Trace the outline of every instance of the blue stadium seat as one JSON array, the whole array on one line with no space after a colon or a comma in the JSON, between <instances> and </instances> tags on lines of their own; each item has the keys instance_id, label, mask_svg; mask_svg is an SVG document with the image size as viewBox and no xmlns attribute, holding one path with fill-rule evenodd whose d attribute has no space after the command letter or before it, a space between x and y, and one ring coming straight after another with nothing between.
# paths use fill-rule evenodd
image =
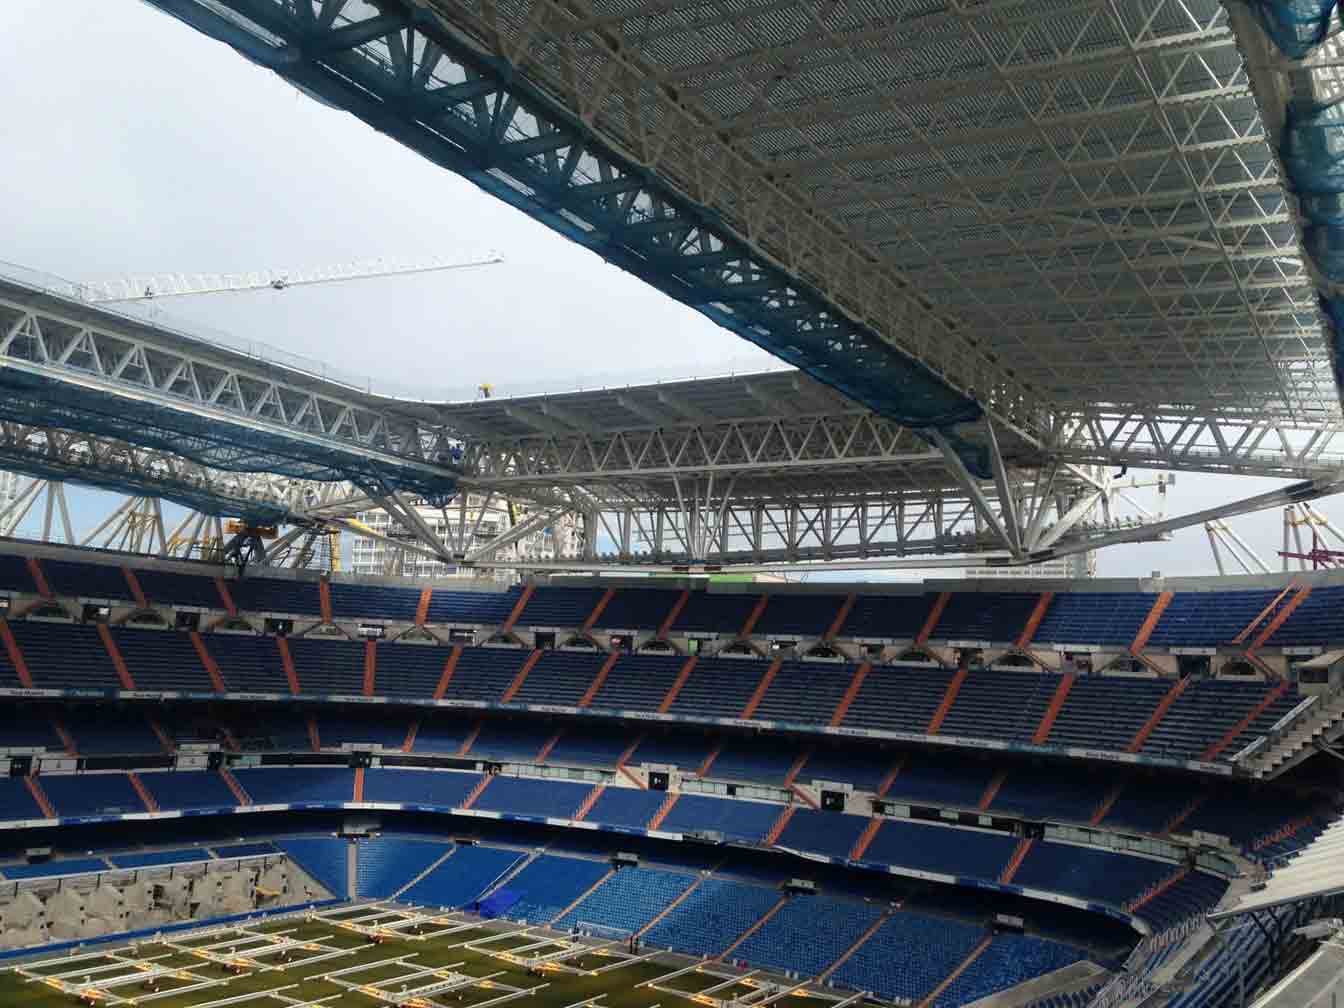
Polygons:
<instances>
[{"instance_id":1,"label":"blue stadium seat","mask_svg":"<svg viewBox=\"0 0 1344 1008\"><path fill-rule=\"evenodd\" d=\"M355 584L332 580L329 590L332 613L335 618L354 618L373 621L382 620L405 622L412 622L415 618L420 595L420 589L385 585Z\"/></svg>"},{"instance_id":2,"label":"blue stadium seat","mask_svg":"<svg viewBox=\"0 0 1344 1008\"><path fill-rule=\"evenodd\" d=\"M1012 878L1015 885L1064 893L1090 900L1122 906L1172 874L1177 868L1173 864L1132 855L1048 841L1036 841Z\"/></svg>"},{"instance_id":3,"label":"blue stadium seat","mask_svg":"<svg viewBox=\"0 0 1344 1008\"><path fill-rule=\"evenodd\" d=\"M446 699L498 702L531 653L527 650L512 648L482 647L463 649L445 695Z\"/></svg>"},{"instance_id":4,"label":"blue stadium seat","mask_svg":"<svg viewBox=\"0 0 1344 1008\"><path fill-rule=\"evenodd\" d=\"M932 609L936 596L916 591L909 593L859 595L840 631L839 636L853 638L909 640L916 637Z\"/></svg>"},{"instance_id":5,"label":"blue stadium seat","mask_svg":"<svg viewBox=\"0 0 1344 1008\"><path fill-rule=\"evenodd\" d=\"M1040 671L1009 671L986 669L969 671L940 728L939 734L949 736L985 737L1011 741L1029 741L1049 706L1059 683L1059 674Z\"/></svg>"},{"instance_id":6,"label":"blue stadium seat","mask_svg":"<svg viewBox=\"0 0 1344 1008\"><path fill-rule=\"evenodd\" d=\"M36 688L59 689L95 689L118 690L123 688L114 664L95 627L91 625L40 622L31 620L23 620L10 623L11 632L23 655Z\"/></svg>"},{"instance_id":7,"label":"blue stadium seat","mask_svg":"<svg viewBox=\"0 0 1344 1008\"><path fill-rule=\"evenodd\" d=\"M21 778L0 778L0 821L35 820L44 818L42 812Z\"/></svg>"},{"instance_id":8,"label":"blue stadium seat","mask_svg":"<svg viewBox=\"0 0 1344 1008\"><path fill-rule=\"evenodd\" d=\"M591 790L591 785L541 778L521 778L502 776L494 777L473 806L477 809L503 812L524 816L570 819Z\"/></svg>"},{"instance_id":9,"label":"blue stadium seat","mask_svg":"<svg viewBox=\"0 0 1344 1008\"><path fill-rule=\"evenodd\" d=\"M594 725L587 725L580 722L566 728L546 760L548 764L563 766L613 767L620 757L635 739L634 733L627 729L615 729Z\"/></svg>"},{"instance_id":10,"label":"blue stadium seat","mask_svg":"<svg viewBox=\"0 0 1344 1008\"><path fill-rule=\"evenodd\" d=\"M1146 722L1170 687L1169 682L1151 678L1117 677L1093 675L1076 678L1047 739L1051 745L1109 749L1123 751Z\"/></svg>"},{"instance_id":11,"label":"blue stadium seat","mask_svg":"<svg viewBox=\"0 0 1344 1008\"><path fill-rule=\"evenodd\" d=\"M924 734L947 689L953 675L952 671L911 666L874 666L868 674L842 722L845 727L907 732Z\"/></svg>"},{"instance_id":12,"label":"blue stadium seat","mask_svg":"<svg viewBox=\"0 0 1344 1008\"><path fill-rule=\"evenodd\" d=\"M455 808L462 804L481 779L481 774L449 771L391 768L370 768L365 771L363 798L369 802L387 802L430 806L438 808Z\"/></svg>"},{"instance_id":13,"label":"blue stadium seat","mask_svg":"<svg viewBox=\"0 0 1344 1008\"><path fill-rule=\"evenodd\" d=\"M931 634L931 638L941 640L972 640L1008 644L1014 643L1022 633L1040 597L1038 593L980 592L957 592L952 594Z\"/></svg>"},{"instance_id":14,"label":"blue stadium seat","mask_svg":"<svg viewBox=\"0 0 1344 1008\"><path fill-rule=\"evenodd\" d=\"M211 848L219 858L224 859L240 857L258 856L276 854L278 849L272 842L268 841L258 842L216 845Z\"/></svg>"},{"instance_id":15,"label":"blue stadium seat","mask_svg":"<svg viewBox=\"0 0 1344 1008\"><path fill-rule=\"evenodd\" d=\"M848 689L857 667L847 663L787 661L782 663L753 715L756 720L801 724L824 725L829 723L833 713Z\"/></svg>"},{"instance_id":16,"label":"blue stadium seat","mask_svg":"<svg viewBox=\"0 0 1344 1008\"><path fill-rule=\"evenodd\" d=\"M864 862L895 865L954 876L994 880L998 877L1017 845L1016 838L1005 834L941 826L897 819L886 819L881 825L862 858Z\"/></svg>"},{"instance_id":17,"label":"blue stadium seat","mask_svg":"<svg viewBox=\"0 0 1344 1008\"><path fill-rule=\"evenodd\" d=\"M269 768L233 770L233 775L255 804L330 803L345 803L353 801L353 771L349 769L326 767L275 767Z\"/></svg>"},{"instance_id":18,"label":"blue stadium seat","mask_svg":"<svg viewBox=\"0 0 1344 1008\"><path fill-rule=\"evenodd\" d=\"M789 635L805 638L822 637L839 614L845 600L844 594L813 593L773 593L753 630L756 634Z\"/></svg>"},{"instance_id":19,"label":"blue stadium seat","mask_svg":"<svg viewBox=\"0 0 1344 1008\"><path fill-rule=\"evenodd\" d=\"M832 976L833 981L854 989L870 991L887 1000L904 999L917 1002L923 999L957 967L986 934L982 928L959 921L899 911L890 916L872 938L861 946Z\"/></svg>"},{"instance_id":20,"label":"blue stadium seat","mask_svg":"<svg viewBox=\"0 0 1344 1008\"><path fill-rule=\"evenodd\" d=\"M869 821L866 817L797 807L791 816L784 830L776 842L781 847L817 853L846 860Z\"/></svg>"},{"instance_id":21,"label":"blue stadium seat","mask_svg":"<svg viewBox=\"0 0 1344 1008\"><path fill-rule=\"evenodd\" d=\"M46 559L42 559L41 568L51 590L55 595L79 598L124 602L134 600L121 566L115 565Z\"/></svg>"},{"instance_id":22,"label":"blue stadium seat","mask_svg":"<svg viewBox=\"0 0 1344 1008\"><path fill-rule=\"evenodd\" d=\"M669 832L707 831L723 833L726 838L748 841L761 841L783 810L781 805L682 793L660 826L660 830Z\"/></svg>"},{"instance_id":23,"label":"blue stadium seat","mask_svg":"<svg viewBox=\"0 0 1344 1008\"><path fill-rule=\"evenodd\" d=\"M619 587L597 621L596 627L612 630L656 630L670 612L680 594L676 589L651 589Z\"/></svg>"},{"instance_id":24,"label":"blue stadium seat","mask_svg":"<svg viewBox=\"0 0 1344 1008\"><path fill-rule=\"evenodd\" d=\"M1002 934L997 936L973 963L944 990L934 1003L934 1008L956 1008L1077 962L1084 958L1080 952L1061 943L1026 935Z\"/></svg>"},{"instance_id":25,"label":"blue stadium seat","mask_svg":"<svg viewBox=\"0 0 1344 1008\"><path fill-rule=\"evenodd\" d=\"M595 651L589 652L547 650L532 669L512 702L523 704L539 704L575 707L596 677L607 657L605 653Z\"/></svg>"},{"instance_id":26,"label":"blue stadium seat","mask_svg":"<svg viewBox=\"0 0 1344 1008\"><path fill-rule=\"evenodd\" d=\"M997 768L989 764L971 761L953 754L928 753L909 756L904 760L885 797L898 801L933 806L948 806L966 809L976 809Z\"/></svg>"},{"instance_id":27,"label":"blue stadium seat","mask_svg":"<svg viewBox=\"0 0 1344 1008\"><path fill-rule=\"evenodd\" d=\"M613 877L598 888L581 903L555 922L554 926L562 930L577 929L583 924L595 924L634 933L661 912L695 882L695 875L642 867L620 868Z\"/></svg>"},{"instance_id":28,"label":"blue stadium seat","mask_svg":"<svg viewBox=\"0 0 1344 1008\"><path fill-rule=\"evenodd\" d=\"M145 852L116 853L107 857L117 868L141 868L183 863L192 863L211 860L210 853L200 849L178 849L172 850Z\"/></svg>"},{"instance_id":29,"label":"blue stadium seat","mask_svg":"<svg viewBox=\"0 0 1344 1008\"><path fill-rule=\"evenodd\" d=\"M125 774L119 773L85 773L66 775L43 775L37 780L60 818L71 817L141 813L147 811Z\"/></svg>"},{"instance_id":30,"label":"blue stadium seat","mask_svg":"<svg viewBox=\"0 0 1344 1008\"><path fill-rule=\"evenodd\" d=\"M277 846L311 877L338 899L350 899L348 865L349 841L330 837L291 837L276 841Z\"/></svg>"},{"instance_id":31,"label":"blue stadium seat","mask_svg":"<svg viewBox=\"0 0 1344 1008\"><path fill-rule=\"evenodd\" d=\"M532 763L545 745L555 733L557 726L549 722L510 720L485 720L470 750L471 756L487 756L500 761Z\"/></svg>"},{"instance_id":32,"label":"blue stadium seat","mask_svg":"<svg viewBox=\"0 0 1344 1008\"><path fill-rule=\"evenodd\" d=\"M823 896L799 895L793 897L765 924L734 950L732 958L743 960L751 965L780 971L791 970L804 977L818 975L842 955L881 917L881 907L870 903L835 900Z\"/></svg>"},{"instance_id":33,"label":"blue stadium seat","mask_svg":"<svg viewBox=\"0 0 1344 1008\"><path fill-rule=\"evenodd\" d=\"M226 580L227 588L237 608L242 611L254 613L268 613L319 616L321 612L319 588L316 579L292 580L250 576L241 579L235 578Z\"/></svg>"},{"instance_id":34,"label":"blue stadium seat","mask_svg":"<svg viewBox=\"0 0 1344 1008\"><path fill-rule=\"evenodd\" d=\"M518 625L531 627L578 628L587 619L605 592L605 588L536 586L518 620Z\"/></svg>"},{"instance_id":35,"label":"blue stadium seat","mask_svg":"<svg viewBox=\"0 0 1344 1008\"><path fill-rule=\"evenodd\" d=\"M550 922L612 870L609 864L593 860L544 854L533 861L506 882L505 887L521 898L508 910L508 917L541 925Z\"/></svg>"},{"instance_id":36,"label":"blue stadium seat","mask_svg":"<svg viewBox=\"0 0 1344 1008\"><path fill-rule=\"evenodd\" d=\"M47 862L42 864L24 865L8 865L0 866L0 871L6 879L13 880L41 878L60 875L96 872L106 872L111 870L106 860L101 858L66 858Z\"/></svg>"},{"instance_id":37,"label":"blue stadium seat","mask_svg":"<svg viewBox=\"0 0 1344 1008\"><path fill-rule=\"evenodd\" d=\"M378 695L421 698L432 697L452 653L453 649L406 641L379 642L377 653L376 689Z\"/></svg>"},{"instance_id":38,"label":"blue stadium seat","mask_svg":"<svg viewBox=\"0 0 1344 1008\"><path fill-rule=\"evenodd\" d=\"M0 555L0 591L30 594L37 594L37 588L27 566L25 558L20 555Z\"/></svg>"},{"instance_id":39,"label":"blue stadium seat","mask_svg":"<svg viewBox=\"0 0 1344 1008\"><path fill-rule=\"evenodd\" d=\"M231 692L255 692L288 694L290 690L276 641L274 637L232 633L213 633L203 636L204 644L219 669L227 690Z\"/></svg>"},{"instance_id":40,"label":"blue stadium seat","mask_svg":"<svg viewBox=\"0 0 1344 1008\"><path fill-rule=\"evenodd\" d=\"M366 709L357 709L347 712L342 710L329 713L324 711L317 716L320 739L323 747L339 747L346 744L368 744L390 750L400 750L406 738L411 721L412 714L398 712L392 713Z\"/></svg>"},{"instance_id":41,"label":"blue stadium seat","mask_svg":"<svg viewBox=\"0 0 1344 1008\"><path fill-rule=\"evenodd\" d=\"M520 592L520 588L514 587L505 592L450 591L436 588L432 594L427 618L428 622L436 624L466 624L495 625L503 623L516 603Z\"/></svg>"},{"instance_id":42,"label":"blue stadium seat","mask_svg":"<svg viewBox=\"0 0 1344 1008\"><path fill-rule=\"evenodd\" d=\"M320 637L298 637L289 639L288 645L301 689L303 693L356 696L361 694L364 679L365 645L361 642Z\"/></svg>"},{"instance_id":43,"label":"blue stadium seat","mask_svg":"<svg viewBox=\"0 0 1344 1008\"><path fill-rule=\"evenodd\" d=\"M627 787L607 786L586 816L585 821L607 825L635 829L643 829L666 800L666 792L650 791Z\"/></svg>"},{"instance_id":44,"label":"blue stadium seat","mask_svg":"<svg viewBox=\"0 0 1344 1008\"><path fill-rule=\"evenodd\" d=\"M118 627L110 630L138 690L212 693L214 686L190 638L183 632Z\"/></svg>"},{"instance_id":45,"label":"blue stadium seat","mask_svg":"<svg viewBox=\"0 0 1344 1008\"><path fill-rule=\"evenodd\" d=\"M356 897L361 898L388 899L453 849L445 843L392 836L379 836L359 840L356 845Z\"/></svg>"},{"instance_id":46,"label":"blue stadium seat","mask_svg":"<svg viewBox=\"0 0 1344 1008\"><path fill-rule=\"evenodd\" d=\"M1033 642L1114 645L1130 645L1135 639L1140 627L1150 612L1157 598L1156 594L1129 592L1063 592L1055 596L1033 638Z\"/></svg>"},{"instance_id":47,"label":"blue stadium seat","mask_svg":"<svg viewBox=\"0 0 1344 1008\"><path fill-rule=\"evenodd\" d=\"M778 739L740 739L725 742L705 774L708 778L782 785L785 777L800 752L800 748L794 744Z\"/></svg>"},{"instance_id":48,"label":"blue stadium seat","mask_svg":"<svg viewBox=\"0 0 1344 1008\"><path fill-rule=\"evenodd\" d=\"M706 879L682 902L646 933L644 940L649 944L699 956L721 954L780 900L781 894L775 889L712 877Z\"/></svg>"},{"instance_id":49,"label":"blue stadium seat","mask_svg":"<svg viewBox=\"0 0 1344 1008\"><path fill-rule=\"evenodd\" d=\"M426 876L401 895L401 901L419 905L454 908L467 906L523 861L527 856L517 851L481 846L462 846Z\"/></svg>"},{"instance_id":50,"label":"blue stadium seat","mask_svg":"<svg viewBox=\"0 0 1344 1008\"><path fill-rule=\"evenodd\" d=\"M672 632L709 632L736 636L749 618L759 599L758 594L716 593L696 590L690 592L687 602L672 625Z\"/></svg>"},{"instance_id":51,"label":"blue stadium seat","mask_svg":"<svg viewBox=\"0 0 1344 1008\"><path fill-rule=\"evenodd\" d=\"M214 808L219 809L229 809L238 805L237 799L218 773L203 771L173 771L151 772L139 771L138 776L160 808L165 810Z\"/></svg>"},{"instance_id":52,"label":"blue stadium seat","mask_svg":"<svg viewBox=\"0 0 1344 1008\"><path fill-rule=\"evenodd\" d=\"M642 655L623 654L611 670L606 680L592 701L591 707L618 710L656 710L677 677L685 661L682 656Z\"/></svg>"},{"instance_id":53,"label":"blue stadium seat","mask_svg":"<svg viewBox=\"0 0 1344 1008\"><path fill-rule=\"evenodd\" d=\"M142 590L151 602L201 609L222 610L224 606L213 575L204 570L199 574L191 574L147 568L136 568L135 573Z\"/></svg>"},{"instance_id":54,"label":"blue stadium seat","mask_svg":"<svg viewBox=\"0 0 1344 1008\"><path fill-rule=\"evenodd\" d=\"M724 717L735 718L741 716L743 710L768 668L768 662L757 659L722 659L700 658L670 708L670 713L691 717L710 719Z\"/></svg>"}]
</instances>

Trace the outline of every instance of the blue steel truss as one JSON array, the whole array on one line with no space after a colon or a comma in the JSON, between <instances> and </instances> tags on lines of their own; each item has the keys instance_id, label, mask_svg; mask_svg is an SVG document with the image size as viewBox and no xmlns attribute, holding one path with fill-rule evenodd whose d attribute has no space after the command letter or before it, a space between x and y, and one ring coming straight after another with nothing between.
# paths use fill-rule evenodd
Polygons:
<instances>
[{"instance_id":1,"label":"blue steel truss","mask_svg":"<svg viewBox=\"0 0 1344 1008\"><path fill-rule=\"evenodd\" d=\"M648 170L602 144L579 118L513 73L510 66L468 46L409 0L378 0L379 13L354 22L318 12L304 0L146 0L278 74L317 99L338 107L639 277L734 332L888 418L913 428L945 428L980 418L981 406L828 301L824 294L750 252L716 214L690 200Z\"/></svg>"}]
</instances>

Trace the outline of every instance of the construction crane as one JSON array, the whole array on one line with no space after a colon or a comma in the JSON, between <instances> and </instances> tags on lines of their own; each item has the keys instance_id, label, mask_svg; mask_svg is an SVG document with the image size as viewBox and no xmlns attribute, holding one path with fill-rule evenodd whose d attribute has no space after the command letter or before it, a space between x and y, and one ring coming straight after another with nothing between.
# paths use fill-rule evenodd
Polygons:
<instances>
[{"instance_id":1,"label":"construction crane","mask_svg":"<svg viewBox=\"0 0 1344 1008\"><path fill-rule=\"evenodd\" d=\"M377 260L299 271L266 271L232 274L165 274L75 285L76 293L90 303L111 304L151 301L166 298L254 291L268 289L279 291L294 287L319 285L414 274L469 269L502 263L505 259L497 253L491 252L479 257L460 260L427 260L404 263L393 263Z\"/></svg>"}]
</instances>

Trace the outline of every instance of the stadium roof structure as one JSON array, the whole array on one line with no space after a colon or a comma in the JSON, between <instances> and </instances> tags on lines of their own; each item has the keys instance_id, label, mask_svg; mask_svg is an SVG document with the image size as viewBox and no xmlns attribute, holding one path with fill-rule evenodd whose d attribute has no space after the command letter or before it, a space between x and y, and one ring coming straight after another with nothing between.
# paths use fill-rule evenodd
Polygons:
<instances>
[{"instance_id":1,"label":"stadium roof structure","mask_svg":"<svg viewBox=\"0 0 1344 1008\"><path fill-rule=\"evenodd\" d=\"M1300 901L1344 893L1344 819L1337 819L1306 847L1280 868L1273 871L1264 885L1243 894L1226 906L1209 915L1212 920L1232 918Z\"/></svg>"},{"instance_id":2,"label":"stadium roof structure","mask_svg":"<svg viewBox=\"0 0 1344 1008\"><path fill-rule=\"evenodd\" d=\"M1285 502L1335 491L1344 462L1335 284L1344 280L1335 157L1336 34L1327 13L1261 0L784 0L148 0L328 104L346 111L801 369L793 372L435 407L336 397L372 420L351 437L323 428L325 473L299 472L282 441L259 440L294 479L350 478L355 493L305 487L288 516L330 514L374 497L411 519L403 494L443 497L452 444L462 448L461 486L583 513L589 562L601 537L621 562L771 562L996 550L1015 562L1165 533L1171 523L1120 527L1108 465L1250 474L1314 481L1286 490Z\"/></svg>"}]
</instances>

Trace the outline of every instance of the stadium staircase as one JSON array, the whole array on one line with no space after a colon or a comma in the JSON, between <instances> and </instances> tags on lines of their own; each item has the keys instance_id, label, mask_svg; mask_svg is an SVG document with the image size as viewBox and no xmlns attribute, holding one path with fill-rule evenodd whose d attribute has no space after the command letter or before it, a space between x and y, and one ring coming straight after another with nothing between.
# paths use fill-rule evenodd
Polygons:
<instances>
[{"instance_id":1,"label":"stadium staircase","mask_svg":"<svg viewBox=\"0 0 1344 1008\"><path fill-rule=\"evenodd\" d=\"M816 984L825 984L831 976L861 949L883 926L891 916L891 911L883 913L869 925L856 941L825 969L813 979Z\"/></svg>"},{"instance_id":2,"label":"stadium staircase","mask_svg":"<svg viewBox=\"0 0 1344 1008\"><path fill-rule=\"evenodd\" d=\"M22 687L26 689L32 689L34 684L21 649L15 638L7 620L0 618L0 640L4 643L9 660Z\"/></svg>"},{"instance_id":3,"label":"stadium staircase","mask_svg":"<svg viewBox=\"0 0 1344 1008\"><path fill-rule=\"evenodd\" d=\"M1244 765L1255 777L1264 778L1278 776L1317 752L1319 746L1337 744L1344 736L1344 689L1323 695L1262 749L1251 756Z\"/></svg>"},{"instance_id":4,"label":"stadium staircase","mask_svg":"<svg viewBox=\"0 0 1344 1008\"><path fill-rule=\"evenodd\" d=\"M689 678L698 660L697 656L691 656L685 660L674 681L663 698L657 710L659 714L667 713Z\"/></svg>"},{"instance_id":5,"label":"stadium staircase","mask_svg":"<svg viewBox=\"0 0 1344 1008\"><path fill-rule=\"evenodd\" d=\"M1288 680L1282 680L1275 685L1256 706L1245 715L1242 720L1231 728L1216 742L1207 748L1200 757L1204 762L1211 762L1225 749L1230 745L1245 731L1272 705L1286 694L1290 686Z\"/></svg>"},{"instance_id":6,"label":"stadium staircase","mask_svg":"<svg viewBox=\"0 0 1344 1008\"><path fill-rule=\"evenodd\" d=\"M1033 744L1042 744L1046 742L1076 680L1076 675L1072 670L1064 674L1054 693L1050 704L1034 732L1031 740Z\"/></svg>"},{"instance_id":7,"label":"stadium staircase","mask_svg":"<svg viewBox=\"0 0 1344 1008\"><path fill-rule=\"evenodd\" d=\"M1282 602L1282 594L1275 602L1276 607L1266 624L1259 631L1246 649L1247 656L1251 656L1269 640L1287 621L1293 613L1312 593L1312 586L1301 586L1286 602Z\"/></svg>"},{"instance_id":8,"label":"stadium staircase","mask_svg":"<svg viewBox=\"0 0 1344 1008\"><path fill-rule=\"evenodd\" d=\"M784 808L764 838L764 845L773 847L778 841L796 810L796 806L791 804Z\"/></svg>"},{"instance_id":9,"label":"stadium staircase","mask_svg":"<svg viewBox=\"0 0 1344 1008\"><path fill-rule=\"evenodd\" d=\"M572 817L572 821L579 822L583 821L606 789L607 785L599 783L594 786L574 813Z\"/></svg>"},{"instance_id":10,"label":"stadium staircase","mask_svg":"<svg viewBox=\"0 0 1344 1008\"><path fill-rule=\"evenodd\" d=\"M160 811L157 803L137 774L133 772L127 772L127 779L148 812L153 813Z\"/></svg>"},{"instance_id":11,"label":"stadium staircase","mask_svg":"<svg viewBox=\"0 0 1344 1008\"><path fill-rule=\"evenodd\" d=\"M486 789L490 782L495 778L488 774L483 776L464 800L459 807L462 810L470 810L475 803Z\"/></svg>"},{"instance_id":12,"label":"stadium staircase","mask_svg":"<svg viewBox=\"0 0 1344 1008\"><path fill-rule=\"evenodd\" d=\"M994 937L987 933L964 959L920 1002L918 1008L929 1008L936 1003L939 996L953 984L989 947Z\"/></svg>"},{"instance_id":13,"label":"stadium staircase","mask_svg":"<svg viewBox=\"0 0 1344 1008\"><path fill-rule=\"evenodd\" d=\"M558 913L548 922L551 926L573 911L616 874L617 869L612 867L594 883L586 889L576 898Z\"/></svg>"},{"instance_id":14,"label":"stadium staircase","mask_svg":"<svg viewBox=\"0 0 1344 1008\"><path fill-rule=\"evenodd\" d=\"M1129 653L1134 656L1140 656L1157 626L1162 616L1174 597L1174 592L1164 591L1158 595L1144 620L1138 629L1136 635L1129 646Z\"/></svg>"},{"instance_id":15,"label":"stadium staircase","mask_svg":"<svg viewBox=\"0 0 1344 1008\"><path fill-rule=\"evenodd\" d=\"M881 818L874 816L869 821L849 852L848 859L852 861L860 861L875 837L883 822Z\"/></svg>"},{"instance_id":16,"label":"stadium staircase","mask_svg":"<svg viewBox=\"0 0 1344 1008\"><path fill-rule=\"evenodd\" d=\"M704 881L711 876L711 871L704 871L697 875L691 885L680 892L677 896L652 918L638 928L634 933L634 938L641 938L645 934L650 931L699 889Z\"/></svg>"},{"instance_id":17,"label":"stadium staircase","mask_svg":"<svg viewBox=\"0 0 1344 1008\"><path fill-rule=\"evenodd\" d=\"M936 735L944 722L969 674L969 669L964 665L959 667L946 689L944 696L931 718L926 729L926 735Z\"/></svg>"},{"instance_id":18,"label":"stadium staircase","mask_svg":"<svg viewBox=\"0 0 1344 1008\"><path fill-rule=\"evenodd\" d=\"M1030 838L1023 838L1019 842L1013 853L998 878L999 883L1010 884L1017 871L1033 846L1034 840Z\"/></svg>"},{"instance_id":19,"label":"stadium staircase","mask_svg":"<svg viewBox=\"0 0 1344 1008\"><path fill-rule=\"evenodd\" d=\"M51 819L58 818L57 812L49 800L37 779L32 776L27 776L22 779L34 801L41 811L44 818Z\"/></svg>"},{"instance_id":20,"label":"stadium staircase","mask_svg":"<svg viewBox=\"0 0 1344 1008\"><path fill-rule=\"evenodd\" d=\"M1143 907L1156 900L1183 880L1191 873L1188 866L1181 867L1136 898L1125 904L1125 909L1131 912L1135 912Z\"/></svg>"},{"instance_id":21,"label":"stadium staircase","mask_svg":"<svg viewBox=\"0 0 1344 1008\"><path fill-rule=\"evenodd\" d=\"M674 792L669 794L654 815L649 821L646 828L650 831L656 831L672 810L680 795Z\"/></svg>"},{"instance_id":22,"label":"stadium staircase","mask_svg":"<svg viewBox=\"0 0 1344 1008\"><path fill-rule=\"evenodd\" d=\"M721 961L727 958L753 935L767 925L772 918L782 909L789 900L789 896L783 895L767 911L721 953L714 959Z\"/></svg>"},{"instance_id":23,"label":"stadium staircase","mask_svg":"<svg viewBox=\"0 0 1344 1008\"><path fill-rule=\"evenodd\" d=\"M1170 687L1148 718L1128 744L1125 751L1129 753L1137 753L1141 748L1172 706L1177 701L1190 685L1192 678L1188 676L1179 679Z\"/></svg>"},{"instance_id":24,"label":"stadium staircase","mask_svg":"<svg viewBox=\"0 0 1344 1008\"><path fill-rule=\"evenodd\" d=\"M1126 783L1123 778L1114 785L1094 811L1089 820L1089 825L1099 825L1111 811L1123 792Z\"/></svg>"},{"instance_id":25,"label":"stadium staircase","mask_svg":"<svg viewBox=\"0 0 1344 1008\"><path fill-rule=\"evenodd\" d=\"M829 727L839 727L859 693L866 678L871 670L871 663L863 662L855 670L845 693L837 705L829 721Z\"/></svg>"},{"instance_id":26,"label":"stadium staircase","mask_svg":"<svg viewBox=\"0 0 1344 1008\"><path fill-rule=\"evenodd\" d=\"M221 767L218 772L225 783L233 794L241 807L249 806L253 804L251 799L240 783L227 767Z\"/></svg>"},{"instance_id":27,"label":"stadium staircase","mask_svg":"<svg viewBox=\"0 0 1344 1008\"><path fill-rule=\"evenodd\" d=\"M455 854L459 848L454 844L449 844L444 854L434 860L420 872L395 891L390 898L396 900L441 866L447 859Z\"/></svg>"}]
</instances>

